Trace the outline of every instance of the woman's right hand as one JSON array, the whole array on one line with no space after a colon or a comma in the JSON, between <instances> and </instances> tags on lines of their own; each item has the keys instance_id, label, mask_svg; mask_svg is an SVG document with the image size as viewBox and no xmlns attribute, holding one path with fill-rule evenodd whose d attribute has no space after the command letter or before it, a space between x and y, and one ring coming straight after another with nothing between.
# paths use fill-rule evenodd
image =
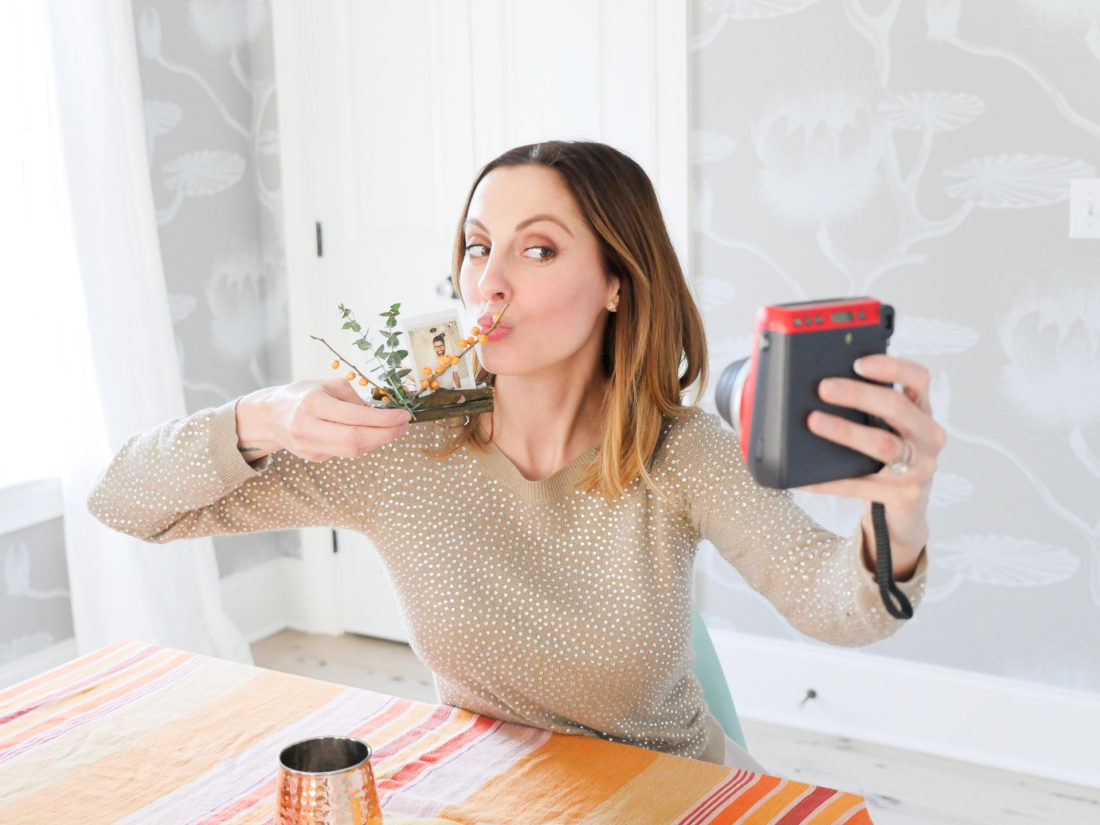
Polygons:
<instances>
[{"instance_id":1,"label":"woman's right hand","mask_svg":"<svg viewBox=\"0 0 1100 825\"><path fill-rule=\"evenodd\" d=\"M373 408L365 403L344 380L305 380L286 385L261 389L241 398L236 407L238 447L247 461L252 461L283 448L305 460L319 462L334 457L356 457L396 439L408 432L411 415L405 410Z\"/></svg>"}]
</instances>

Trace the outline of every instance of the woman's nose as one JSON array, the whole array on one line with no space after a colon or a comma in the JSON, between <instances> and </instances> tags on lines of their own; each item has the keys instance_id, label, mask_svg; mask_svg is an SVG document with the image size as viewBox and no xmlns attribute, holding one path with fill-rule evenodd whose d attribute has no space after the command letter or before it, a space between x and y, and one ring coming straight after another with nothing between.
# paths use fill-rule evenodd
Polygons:
<instances>
[{"instance_id":1,"label":"woman's nose","mask_svg":"<svg viewBox=\"0 0 1100 825\"><path fill-rule=\"evenodd\" d=\"M492 303L497 301L504 302L510 301L511 287L505 259L494 250L490 252L488 259L477 282L478 289L487 302Z\"/></svg>"}]
</instances>

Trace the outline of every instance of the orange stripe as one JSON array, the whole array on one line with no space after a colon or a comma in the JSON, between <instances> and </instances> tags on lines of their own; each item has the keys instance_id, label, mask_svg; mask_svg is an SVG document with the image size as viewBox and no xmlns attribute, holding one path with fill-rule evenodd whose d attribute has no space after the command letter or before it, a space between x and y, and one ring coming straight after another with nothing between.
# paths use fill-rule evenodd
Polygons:
<instances>
[{"instance_id":1,"label":"orange stripe","mask_svg":"<svg viewBox=\"0 0 1100 825\"><path fill-rule=\"evenodd\" d=\"M259 669L255 677L234 690L114 752L22 798L0 811L2 822L40 822L43 812L49 812L50 822L79 822L83 825L107 825L141 809L276 733L333 700L345 687ZM105 782L118 791L108 796L102 793Z\"/></svg>"},{"instance_id":2,"label":"orange stripe","mask_svg":"<svg viewBox=\"0 0 1100 825\"><path fill-rule=\"evenodd\" d=\"M730 775L729 768L695 760L688 760L664 754L658 754L654 762L626 783L620 791L588 813L582 825L597 825L601 823L624 823L644 821L666 823L674 822L707 795L710 790Z\"/></svg>"},{"instance_id":3,"label":"orange stripe","mask_svg":"<svg viewBox=\"0 0 1100 825\"><path fill-rule=\"evenodd\" d=\"M866 808L865 807L856 812L849 818L843 821L843 825L874 825Z\"/></svg>"},{"instance_id":4,"label":"orange stripe","mask_svg":"<svg viewBox=\"0 0 1100 825\"><path fill-rule=\"evenodd\" d=\"M103 669L137 651L141 646L131 642L119 642L70 661L35 677L17 684L0 693L0 707L28 704L37 695L47 694L56 689L56 685L46 690L37 690L62 680L66 685L84 678L78 675L97 667ZM132 645L134 650L123 649Z\"/></svg>"},{"instance_id":5,"label":"orange stripe","mask_svg":"<svg viewBox=\"0 0 1100 825\"><path fill-rule=\"evenodd\" d=\"M128 694L170 672L194 657L193 654L163 650L132 668L128 668L91 688L79 691L5 726L4 733L8 735L0 743L5 749L15 746L39 734L62 725L66 722L82 714L88 713L105 704ZM119 685L112 690L103 690L112 683ZM163 661L163 656L173 654L167 661ZM133 677L138 673L142 674L139 679ZM40 719L45 714L48 718Z\"/></svg>"},{"instance_id":6,"label":"orange stripe","mask_svg":"<svg viewBox=\"0 0 1100 825\"><path fill-rule=\"evenodd\" d=\"M812 787L803 783L787 780L783 780L771 795L763 800L758 808L752 811L753 821L772 822L801 796L805 794Z\"/></svg>"},{"instance_id":7,"label":"orange stripe","mask_svg":"<svg viewBox=\"0 0 1100 825\"><path fill-rule=\"evenodd\" d=\"M761 774L755 782L741 791L733 801L710 819L704 821L709 825L729 825L740 820L741 816L749 810L784 781L777 777Z\"/></svg>"},{"instance_id":8,"label":"orange stripe","mask_svg":"<svg viewBox=\"0 0 1100 825\"><path fill-rule=\"evenodd\" d=\"M518 800L522 800L523 822L552 822L556 825L574 825L583 821L588 813L611 798L656 760L659 754L645 749L615 744L589 737L556 734L540 747L517 761L506 773L491 779L464 800L443 810L439 817L464 822L501 822L516 821ZM645 808L636 812L630 821L645 821Z\"/></svg>"},{"instance_id":9,"label":"orange stripe","mask_svg":"<svg viewBox=\"0 0 1100 825\"><path fill-rule=\"evenodd\" d=\"M863 798L854 794L842 793L811 819L807 821L804 825L831 825L843 821L843 816L849 813L859 804L864 802Z\"/></svg>"}]
</instances>

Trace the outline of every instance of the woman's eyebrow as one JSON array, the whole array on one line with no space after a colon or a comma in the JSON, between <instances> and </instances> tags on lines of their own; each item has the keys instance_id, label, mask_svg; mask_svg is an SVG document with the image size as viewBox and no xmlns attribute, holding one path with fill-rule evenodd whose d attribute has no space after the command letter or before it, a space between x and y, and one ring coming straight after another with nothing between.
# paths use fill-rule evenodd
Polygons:
<instances>
[{"instance_id":1,"label":"woman's eyebrow","mask_svg":"<svg viewBox=\"0 0 1100 825\"><path fill-rule=\"evenodd\" d=\"M515 226L515 231L519 231L534 223L541 221L548 221L553 223L560 227L568 234L573 237L571 230L559 219L549 214L538 214L522 221ZM474 226L487 234L491 234L485 225L475 218L470 218L465 221L465 226Z\"/></svg>"},{"instance_id":2,"label":"woman's eyebrow","mask_svg":"<svg viewBox=\"0 0 1100 825\"><path fill-rule=\"evenodd\" d=\"M539 214L526 219L516 225L516 232L534 223L541 221L548 221L557 225L565 231L572 237L573 233L569 229L560 219L548 214Z\"/></svg>"}]
</instances>

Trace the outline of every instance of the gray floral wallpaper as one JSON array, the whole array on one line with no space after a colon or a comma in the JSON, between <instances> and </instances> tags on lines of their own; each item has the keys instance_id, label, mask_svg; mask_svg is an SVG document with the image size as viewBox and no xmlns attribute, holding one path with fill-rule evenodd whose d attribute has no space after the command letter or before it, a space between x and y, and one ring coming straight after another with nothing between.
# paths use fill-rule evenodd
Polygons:
<instances>
[{"instance_id":1,"label":"gray floral wallpaper","mask_svg":"<svg viewBox=\"0 0 1100 825\"><path fill-rule=\"evenodd\" d=\"M0 536L0 560L3 586L0 597L0 667L72 638L74 634L65 552L63 524L59 517L48 521L23 528Z\"/></svg>"},{"instance_id":2,"label":"gray floral wallpaper","mask_svg":"<svg viewBox=\"0 0 1100 825\"><path fill-rule=\"evenodd\" d=\"M286 284L281 228L278 141L270 10L268 0L133 0L133 14L137 32L141 81L145 101L147 146L164 265L188 411L223 403L257 388L290 380L289 348L286 342ZM214 539L218 563L223 576L280 555L296 555L299 543L292 532Z\"/></svg>"},{"instance_id":3,"label":"gray floral wallpaper","mask_svg":"<svg viewBox=\"0 0 1100 825\"><path fill-rule=\"evenodd\" d=\"M1070 180L1096 177L1100 159L1100 2L1041 0L963 3L959 0L693 0L694 246L699 294L708 327L713 369L748 354L754 312L763 303L868 293L896 306L899 321L891 352L921 361L933 371L933 407L950 438L933 491L930 585L924 607L904 632L871 648L876 653L1093 692L1100 690L1100 241L1067 239ZM704 558L703 610L712 623L774 637L798 637L710 551ZM847 529L859 515L847 502L799 497L808 510L833 529Z\"/></svg>"}]
</instances>

